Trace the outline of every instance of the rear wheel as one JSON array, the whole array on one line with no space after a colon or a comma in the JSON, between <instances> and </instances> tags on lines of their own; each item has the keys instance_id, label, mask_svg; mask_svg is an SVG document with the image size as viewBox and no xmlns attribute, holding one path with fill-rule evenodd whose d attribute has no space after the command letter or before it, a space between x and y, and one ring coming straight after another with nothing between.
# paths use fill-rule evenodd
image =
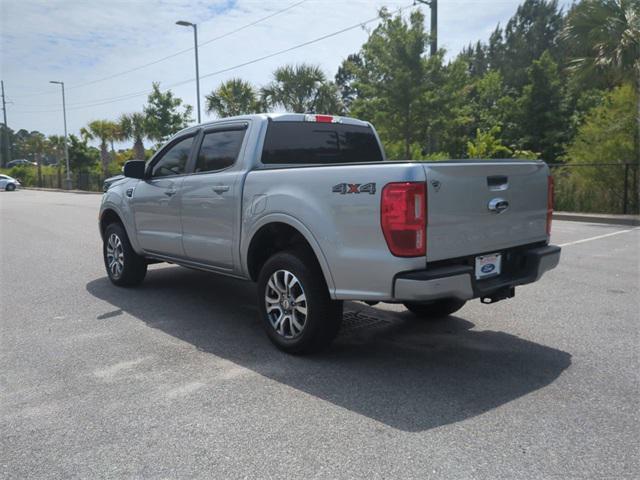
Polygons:
<instances>
[{"instance_id":1,"label":"rear wheel","mask_svg":"<svg viewBox=\"0 0 640 480\"><path fill-rule=\"evenodd\" d=\"M428 319L440 319L452 314L461 309L465 305L466 301L453 298L426 302L408 302L404 303L405 307L418 317Z\"/></svg>"},{"instance_id":2,"label":"rear wheel","mask_svg":"<svg viewBox=\"0 0 640 480\"><path fill-rule=\"evenodd\" d=\"M112 283L119 286L132 286L140 284L143 281L147 271L147 264L144 258L136 254L131 245L123 226L119 223L113 223L108 225L105 231L103 245L103 254L105 266L108 276Z\"/></svg>"},{"instance_id":3,"label":"rear wheel","mask_svg":"<svg viewBox=\"0 0 640 480\"><path fill-rule=\"evenodd\" d=\"M5 188L6 191L14 191L16 189L16 185L12 183L8 183Z\"/></svg>"},{"instance_id":4,"label":"rear wheel","mask_svg":"<svg viewBox=\"0 0 640 480\"><path fill-rule=\"evenodd\" d=\"M320 350L328 346L337 334L342 320L343 302L331 300L322 272L315 258L305 252L285 251L273 255L264 265L258 277L258 305L264 328L271 341L280 349L289 353L302 354Z\"/></svg>"}]
</instances>

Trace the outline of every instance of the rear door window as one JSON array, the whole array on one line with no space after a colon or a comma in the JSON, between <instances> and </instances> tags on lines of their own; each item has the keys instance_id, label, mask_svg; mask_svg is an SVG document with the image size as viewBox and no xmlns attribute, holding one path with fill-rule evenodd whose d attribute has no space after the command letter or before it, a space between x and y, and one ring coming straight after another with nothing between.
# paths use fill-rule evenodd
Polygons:
<instances>
[{"instance_id":1,"label":"rear door window","mask_svg":"<svg viewBox=\"0 0 640 480\"><path fill-rule=\"evenodd\" d=\"M205 133L198 156L195 169L195 173L223 170L234 164L238 156L245 132L244 128L232 130L214 131Z\"/></svg>"},{"instance_id":2,"label":"rear door window","mask_svg":"<svg viewBox=\"0 0 640 480\"><path fill-rule=\"evenodd\" d=\"M371 127L353 125L309 122L280 122L274 121L269 124L266 135L262 155L262 164L320 164L372 162L383 161L382 153Z\"/></svg>"}]
</instances>

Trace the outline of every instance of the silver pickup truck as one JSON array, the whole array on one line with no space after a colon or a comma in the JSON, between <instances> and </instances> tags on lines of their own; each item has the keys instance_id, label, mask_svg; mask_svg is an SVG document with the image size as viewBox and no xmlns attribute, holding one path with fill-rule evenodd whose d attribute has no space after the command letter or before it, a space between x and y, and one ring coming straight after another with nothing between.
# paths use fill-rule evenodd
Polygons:
<instances>
[{"instance_id":1,"label":"silver pickup truck","mask_svg":"<svg viewBox=\"0 0 640 480\"><path fill-rule=\"evenodd\" d=\"M442 318L460 309L468 299L479 298L487 304L514 296L514 286L532 283L558 264L561 248L549 244L554 184L543 161L499 160L426 162L388 161L372 124L355 119L313 114L263 114L230 118L190 127L178 133L148 161L127 161L123 178L111 183L103 196L99 218L105 266L110 280L119 287L142 283L149 263L168 262L257 282L259 311L268 336L279 348L292 353L310 352L327 346L339 331L344 300L402 303L419 318Z\"/></svg>"}]
</instances>

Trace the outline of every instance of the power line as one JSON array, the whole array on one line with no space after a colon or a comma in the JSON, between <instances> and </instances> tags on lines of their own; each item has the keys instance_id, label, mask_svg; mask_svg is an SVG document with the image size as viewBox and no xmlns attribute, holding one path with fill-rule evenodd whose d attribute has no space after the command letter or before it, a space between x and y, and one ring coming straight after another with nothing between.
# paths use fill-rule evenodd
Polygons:
<instances>
[{"instance_id":1,"label":"power line","mask_svg":"<svg viewBox=\"0 0 640 480\"><path fill-rule=\"evenodd\" d=\"M229 67L203 75L199 78L206 78L231 71L252 64L307 46L369 24L381 18L377 16L339 30L293 46ZM75 107L69 108L69 110L75 110L108 104L140 96L149 94L152 90L146 90L122 95L117 97L106 98L94 101L86 104L82 103L75 104ZM168 85L167 89L183 85L195 81L195 77ZM390 14L396 14L414 5L412 3L398 8ZM54 110L22 112L20 113L50 113L60 111Z\"/></svg>"},{"instance_id":2,"label":"power line","mask_svg":"<svg viewBox=\"0 0 640 480\"><path fill-rule=\"evenodd\" d=\"M190 47L145 64L100 78L68 86L67 89L73 89L95 84L121 76L162 62L188 52L192 51L196 47ZM232 35L238 32L251 27L257 24L286 12L308 1L309 0L301 0L289 6L230 31L205 41L197 45L200 47L214 42ZM23 98L51 94L51 92L42 92L16 96L13 98Z\"/></svg>"}]
</instances>

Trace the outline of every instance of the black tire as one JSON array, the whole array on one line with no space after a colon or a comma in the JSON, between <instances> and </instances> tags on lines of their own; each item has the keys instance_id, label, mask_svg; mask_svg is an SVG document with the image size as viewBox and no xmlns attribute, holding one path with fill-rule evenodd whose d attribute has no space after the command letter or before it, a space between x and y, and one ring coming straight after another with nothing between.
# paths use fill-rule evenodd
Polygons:
<instances>
[{"instance_id":1,"label":"black tire","mask_svg":"<svg viewBox=\"0 0 640 480\"><path fill-rule=\"evenodd\" d=\"M12 183L8 183L5 188L6 191L15 191L16 189L16 185Z\"/></svg>"},{"instance_id":2,"label":"black tire","mask_svg":"<svg viewBox=\"0 0 640 480\"><path fill-rule=\"evenodd\" d=\"M466 301L453 298L448 299L444 299L431 302L408 302L404 303L405 307L418 317L426 319L442 319L454 313L459 310L465 305Z\"/></svg>"},{"instance_id":3,"label":"black tire","mask_svg":"<svg viewBox=\"0 0 640 480\"><path fill-rule=\"evenodd\" d=\"M139 284L144 280L147 270L147 263L144 258L135 253L131 245L125 230L123 226L119 223L111 223L105 230L103 245L103 257L108 276L112 283L118 286L134 286ZM121 259L120 269L111 262L112 251ZM118 244L117 240L122 249L115 248Z\"/></svg>"},{"instance_id":4,"label":"black tire","mask_svg":"<svg viewBox=\"0 0 640 480\"><path fill-rule=\"evenodd\" d=\"M284 251L273 255L261 269L258 280L258 305L262 323L269 338L279 349L292 354L305 354L319 351L327 347L337 335L342 320L343 302L331 300L324 277L316 259L310 253L298 251ZM291 288L286 288L286 293L280 294L269 283L274 275L283 280L285 273L293 274L294 278ZM271 303L272 309L267 313L267 294L271 298L281 298ZM296 331L293 321L304 327ZM296 305L295 300L300 299L304 295L305 299ZM284 280L277 285L284 287ZM289 305L287 298L293 301Z\"/></svg>"}]
</instances>

